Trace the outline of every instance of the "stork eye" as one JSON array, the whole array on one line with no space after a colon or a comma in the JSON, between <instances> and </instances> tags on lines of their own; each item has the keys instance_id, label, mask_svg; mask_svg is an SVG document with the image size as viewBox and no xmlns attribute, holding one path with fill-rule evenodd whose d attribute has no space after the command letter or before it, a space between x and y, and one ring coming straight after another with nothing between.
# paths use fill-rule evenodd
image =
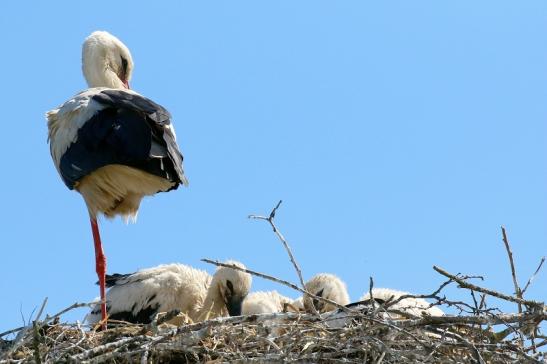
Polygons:
<instances>
[{"instance_id":1,"label":"stork eye","mask_svg":"<svg viewBox=\"0 0 547 364\"><path fill-rule=\"evenodd\" d=\"M233 295L234 294L234 290L232 282L229 280L227 280L226 285L229 291L230 291L230 295Z\"/></svg>"},{"instance_id":2,"label":"stork eye","mask_svg":"<svg viewBox=\"0 0 547 364\"><path fill-rule=\"evenodd\" d=\"M322 289L315 294L315 295L319 297L323 297L323 295L324 289Z\"/></svg>"},{"instance_id":3,"label":"stork eye","mask_svg":"<svg viewBox=\"0 0 547 364\"><path fill-rule=\"evenodd\" d=\"M120 70L120 74L119 76L122 81L126 81L127 74L128 68L128 61L122 55L121 57L121 62L122 66Z\"/></svg>"},{"instance_id":4,"label":"stork eye","mask_svg":"<svg viewBox=\"0 0 547 364\"><path fill-rule=\"evenodd\" d=\"M128 63L127 58L126 60L123 56L121 57L122 67L122 68L125 73L127 71Z\"/></svg>"},{"instance_id":5,"label":"stork eye","mask_svg":"<svg viewBox=\"0 0 547 364\"><path fill-rule=\"evenodd\" d=\"M323 306L323 302L318 300L314 298L313 297L312 303L313 301L313 305L317 310L321 310ZM316 293L315 296L322 297L323 297L323 295L324 289L322 289Z\"/></svg>"}]
</instances>

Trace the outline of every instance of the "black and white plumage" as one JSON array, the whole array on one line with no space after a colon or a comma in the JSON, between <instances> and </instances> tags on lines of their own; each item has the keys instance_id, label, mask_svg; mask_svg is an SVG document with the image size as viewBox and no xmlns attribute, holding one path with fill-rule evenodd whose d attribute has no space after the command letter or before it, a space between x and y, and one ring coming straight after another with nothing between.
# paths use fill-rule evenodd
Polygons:
<instances>
[{"instance_id":1,"label":"black and white plumage","mask_svg":"<svg viewBox=\"0 0 547 364\"><path fill-rule=\"evenodd\" d=\"M175 188L181 183L186 183L182 165L182 156L178 149L174 132L171 125L169 112L154 102L132 91L103 88L94 88L78 95L60 108L56 115L57 119L67 114L78 112L79 119L88 120L74 120L75 127L65 131L60 141L59 134L52 135L52 155L62 178L68 188L75 189L81 179L100 168L109 165L125 165L165 179L173 184L171 188ZM92 115L87 115L91 109ZM85 106L86 110L81 109Z\"/></svg>"},{"instance_id":2,"label":"black and white plumage","mask_svg":"<svg viewBox=\"0 0 547 364\"><path fill-rule=\"evenodd\" d=\"M91 34L84 42L82 53L83 72L90 88L78 94L57 108L47 113L49 143L54 164L68 188L77 190L84 197L90 217L96 256L96 268L99 279L103 311L102 316L106 319L105 286L106 260L102 247L96 216L102 214L108 217L122 216L127 220L136 218L142 198L160 192L175 189L181 184L186 185L182 162L183 158L178 147L170 115L164 108L134 91L128 90L133 67L132 57L126 46L110 33L98 31Z\"/></svg>"},{"instance_id":3,"label":"black and white plumage","mask_svg":"<svg viewBox=\"0 0 547 364\"><path fill-rule=\"evenodd\" d=\"M218 268L214 275L210 276L207 272L181 264L169 264L141 270L130 274L118 274L107 276L106 283L109 288L106 298L109 319L138 323L149 323L157 313L178 310L188 315L194 322L213 317L232 315L240 315L242 311L242 303L249 291L251 284L251 278L250 274L226 267ZM86 319L91 323L95 323L101 320L100 307L94 307ZM243 264L233 261L229 261L225 264L232 264L240 268L245 268Z\"/></svg>"}]
</instances>

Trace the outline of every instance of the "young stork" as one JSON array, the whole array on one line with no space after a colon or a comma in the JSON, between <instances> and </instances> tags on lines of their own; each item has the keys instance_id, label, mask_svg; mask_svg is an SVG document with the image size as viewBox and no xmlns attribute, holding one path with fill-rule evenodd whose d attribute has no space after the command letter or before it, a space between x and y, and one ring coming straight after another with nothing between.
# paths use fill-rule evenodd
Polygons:
<instances>
[{"instance_id":1,"label":"young stork","mask_svg":"<svg viewBox=\"0 0 547 364\"><path fill-rule=\"evenodd\" d=\"M213 276L204 271L182 264L169 264L140 270L134 273L107 275L106 283L109 288L106 299L110 319L136 323L150 323L157 313L178 310L185 314L194 322L222 316L237 316L242 314L242 304L250 289L252 278L250 274L226 267L221 267L217 269ZM86 318L88 322L95 324L99 321L100 307L94 307ZM246 268L242 263L235 261L224 262L241 268Z\"/></svg>"},{"instance_id":2,"label":"young stork","mask_svg":"<svg viewBox=\"0 0 547 364\"><path fill-rule=\"evenodd\" d=\"M82 70L89 87L57 108L47 113L49 143L54 164L68 188L77 190L84 199L89 213L95 250L96 270L99 279L102 319L106 320L105 287L106 261L101 242L97 220L99 213L111 218L118 216L135 221L141 200L145 196L175 189L181 184L187 185L182 163L183 158L178 147L169 112L161 106L129 89L129 84L133 68L132 58L128 48L118 39L105 31L96 31L84 40L82 52Z\"/></svg>"}]
</instances>

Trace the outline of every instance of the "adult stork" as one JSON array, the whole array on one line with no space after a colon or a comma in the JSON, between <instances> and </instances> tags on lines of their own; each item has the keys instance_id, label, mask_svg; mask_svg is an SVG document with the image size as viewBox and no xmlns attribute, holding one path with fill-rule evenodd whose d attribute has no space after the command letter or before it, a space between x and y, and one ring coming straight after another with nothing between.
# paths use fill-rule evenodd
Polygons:
<instances>
[{"instance_id":1,"label":"adult stork","mask_svg":"<svg viewBox=\"0 0 547 364\"><path fill-rule=\"evenodd\" d=\"M82 52L82 70L89 87L57 108L47 113L49 143L54 164L67 187L78 191L84 199L89 213L95 250L96 270L99 279L101 303L101 318L106 323L105 285L106 259L102 246L97 220L100 213L109 218L121 216L126 220L135 221L142 197L175 189L181 184L187 185L182 163L183 158L178 147L169 112L161 106L129 89L129 84L133 68L132 58L128 49L119 39L105 31L96 31L84 40Z\"/></svg>"}]
</instances>

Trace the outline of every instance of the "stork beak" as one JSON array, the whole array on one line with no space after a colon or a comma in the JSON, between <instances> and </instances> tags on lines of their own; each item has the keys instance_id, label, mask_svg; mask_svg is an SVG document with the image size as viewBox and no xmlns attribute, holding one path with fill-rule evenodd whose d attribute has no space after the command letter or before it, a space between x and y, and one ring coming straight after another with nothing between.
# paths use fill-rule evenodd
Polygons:
<instances>
[{"instance_id":1,"label":"stork beak","mask_svg":"<svg viewBox=\"0 0 547 364\"><path fill-rule=\"evenodd\" d=\"M230 316L240 316L242 311L242 304L243 298L241 297L235 296L231 296L226 303L226 306Z\"/></svg>"}]
</instances>

